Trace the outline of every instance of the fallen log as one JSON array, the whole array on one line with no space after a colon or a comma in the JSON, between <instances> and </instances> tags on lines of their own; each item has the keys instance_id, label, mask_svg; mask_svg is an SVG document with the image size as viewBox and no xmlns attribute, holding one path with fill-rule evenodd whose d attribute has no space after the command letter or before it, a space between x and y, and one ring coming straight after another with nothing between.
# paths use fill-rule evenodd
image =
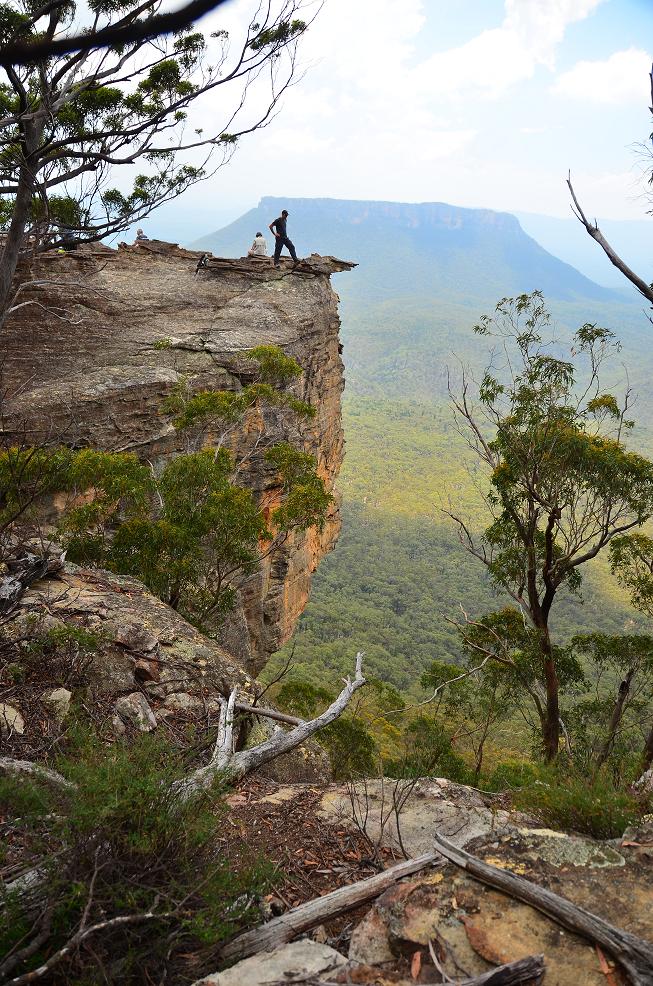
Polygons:
<instances>
[{"instance_id":1,"label":"fallen log","mask_svg":"<svg viewBox=\"0 0 653 986\"><path fill-rule=\"evenodd\" d=\"M221 949L221 959L230 964L263 951L267 951L291 941L312 928L352 910L373 899L401 879L430 866L443 864L437 862L438 854L433 851L418 857L404 861L374 876L338 889L301 905L270 921L239 935Z\"/></svg>"},{"instance_id":2,"label":"fallen log","mask_svg":"<svg viewBox=\"0 0 653 986\"><path fill-rule=\"evenodd\" d=\"M650 986L653 982L653 944L619 928L551 891L522 877L484 862L464 850L457 847L442 835L435 834L435 848L444 858L461 868L480 881L538 910L557 923L600 946L618 962L629 976L632 986Z\"/></svg>"},{"instance_id":3,"label":"fallen log","mask_svg":"<svg viewBox=\"0 0 653 986\"><path fill-rule=\"evenodd\" d=\"M47 782L64 789L72 791L77 789L77 785L64 777L59 773L43 766L29 761L4 756L0 756L0 773L10 773L16 775L25 775L33 777L37 780Z\"/></svg>"},{"instance_id":4,"label":"fallen log","mask_svg":"<svg viewBox=\"0 0 653 986\"><path fill-rule=\"evenodd\" d=\"M499 966L476 977L458 982L454 986L523 986L523 984L538 984L545 973L544 955L527 956L517 961Z\"/></svg>"}]
</instances>

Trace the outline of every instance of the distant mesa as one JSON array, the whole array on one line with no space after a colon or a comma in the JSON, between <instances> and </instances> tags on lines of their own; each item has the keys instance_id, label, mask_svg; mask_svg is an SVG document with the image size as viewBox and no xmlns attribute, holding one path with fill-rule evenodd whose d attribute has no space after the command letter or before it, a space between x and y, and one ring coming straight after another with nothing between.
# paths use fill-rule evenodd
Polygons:
<instances>
[{"instance_id":1,"label":"distant mesa","mask_svg":"<svg viewBox=\"0 0 653 986\"><path fill-rule=\"evenodd\" d=\"M416 204L376 201L265 197L257 205L234 222L189 244L193 248L228 256L241 255L258 229L265 229L284 207L289 210L289 234L301 257L314 252L336 256L355 256L370 275L366 287L378 297L423 294L444 300L476 299L494 303L500 295L521 293L541 289L548 298L562 300L623 301L623 294L596 284L573 267L555 257L524 232L517 218L509 213L459 207L437 202Z\"/></svg>"}]
</instances>

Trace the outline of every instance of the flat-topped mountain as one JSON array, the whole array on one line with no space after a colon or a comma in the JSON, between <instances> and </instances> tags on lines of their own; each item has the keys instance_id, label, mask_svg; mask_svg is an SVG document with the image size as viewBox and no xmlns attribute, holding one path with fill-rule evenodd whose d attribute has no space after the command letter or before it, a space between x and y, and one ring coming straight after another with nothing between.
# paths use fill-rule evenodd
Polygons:
<instances>
[{"instance_id":1,"label":"flat-topped mountain","mask_svg":"<svg viewBox=\"0 0 653 986\"><path fill-rule=\"evenodd\" d=\"M505 295L541 289L548 297L564 300L588 299L607 300L622 296L591 281L574 268L549 253L524 232L518 220L511 214L484 209L463 208L436 202L418 204L352 200L263 197L258 205L233 223L194 242L193 247L232 257L245 253L257 231L262 230L273 245L268 226L284 207L290 212L288 231L301 257L313 252L357 257L363 270L373 268L367 277L359 277L351 289L377 298L420 293L427 287L431 296L450 301L463 297L496 300L497 284Z\"/></svg>"}]
</instances>

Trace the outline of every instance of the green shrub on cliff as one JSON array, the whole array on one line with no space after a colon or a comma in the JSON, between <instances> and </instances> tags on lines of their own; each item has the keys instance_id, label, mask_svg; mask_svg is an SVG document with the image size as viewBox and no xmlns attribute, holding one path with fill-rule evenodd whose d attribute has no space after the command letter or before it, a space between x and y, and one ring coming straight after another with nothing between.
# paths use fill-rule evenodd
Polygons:
<instances>
[{"instance_id":1,"label":"green shrub on cliff","mask_svg":"<svg viewBox=\"0 0 653 986\"><path fill-rule=\"evenodd\" d=\"M181 381L163 403L162 412L174 415L173 423L177 429L189 431L189 439L200 445L210 431L220 435L229 426L243 419L248 412L254 409L262 410L267 406L289 411L300 418L313 418L317 410L309 403L302 400L286 389L303 372L300 364L279 347L272 345L262 345L242 354L259 362L254 380L237 390L208 390L193 392L185 379Z\"/></svg>"},{"instance_id":2,"label":"green shrub on cliff","mask_svg":"<svg viewBox=\"0 0 653 986\"><path fill-rule=\"evenodd\" d=\"M47 495L66 499L57 529L71 561L97 565L142 579L151 590L198 625L211 628L233 604L241 582L255 570L261 558L274 552L292 532L322 527L333 499L318 472L314 457L287 441L271 442L267 432L268 408L280 409L283 431L296 434L298 420L314 409L282 389L302 372L298 363L275 346L261 346L245 355L258 361L257 379L239 391L205 391L191 395L183 384L166 400L163 410L174 416L174 425L184 433L189 451L169 460L159 472L130 454L93 450L10 448L0 452L0 528L28 534L37 529ZM247 486L247 472L256 469L264 479L263 488L273 496L257 495ZM240 457L225 445L238 428L243 438Z\"/></svg>"}]
</instances>

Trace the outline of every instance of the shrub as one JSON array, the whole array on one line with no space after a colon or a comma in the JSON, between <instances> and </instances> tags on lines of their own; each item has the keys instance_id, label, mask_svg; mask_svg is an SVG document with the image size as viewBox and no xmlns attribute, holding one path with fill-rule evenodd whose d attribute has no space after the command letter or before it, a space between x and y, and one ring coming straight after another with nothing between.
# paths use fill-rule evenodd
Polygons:
<instances>
[{"instance_id":1,"label":"shrub","mask_svg":"<svg viewBox=\"0 0 653 986\"><path fill-rule=\"evenodd\" d=\"M23 676L28 669L32 678L37 675L42 683L46 681L58 686L73 687L82 687L88 684L88 674L93 658L104 639L104 634L71 624L63 624L40 631L37 618L33 623L34 636L21 647L21 655L24 665Z\"/></svg>"},{"instance_id":2,"label":"shrub","mask_svg":"<svg viewBox=\"0 0 653 986\"><path fill-rule=\"evenodd\" d=\"M353 716L345 714L318 733L316 738L325 746L329 755L335 780L348 780L363 776L369 776L375 773L377 748L373 738L362 723Z\"/></svg>"},{"instance_id":3,"label":"shrub","mask_svg":"<svg viewBox=\"0 0 653 986\"><path fill-rule=\"evenodd\" d=\"M512 799L516 808L535 815L551 827L605 839L620 837L627 826L637 820L642 812L642 806L629 792L618 788L606 775L599 775L592 784L588 778L560 765L555 768L540 768L536 779L524 787L513 792Z\"/></svg>"},{"instance_id":4,"label":"shrub","mask_svg":"<svg viewBox=\"0 0 653 986\"><path fill-rule=\"evenodd\" d=\"M271 384L276 387L284 386L302 374L302 369L295 359L287 355L281 348L274 345L260 345L246 352L246 356L259 361L259 377L262 382Z\"/></svg>"},{"instance_id":5,"label":"shrub","mask_svg":"<svg viewBox=\"0 0 653 986\"><path fill-rule=\"evenodd\" d=\"M532 783L537 779L538 771L534 765L526 761L507 761L498 765L484 782L484 786L493 791L499 792L523 787Z\"/></svg>"},{"instance_id":6,"label":"shrub","mask_svg":"<svg viewBox=\"0 0 653 986\"><path fill-rule=\"evenodd\" d=\"M438 721L424 716L418 716L408 723L403 738L405 751L402 757L384 761L384 773L391 777L400 778L414 778L430 776L443 776L459 783L470 783L471 773L464 760L451 748L451 736Z\"/></svg>"},{"instance_id":7,"label":"shrub","mask_svg":"<svg viewBox=\"0 0 653 986\"><path fill-rule=\"evenodd\" d=\"M109 981L130 984L162 981L186 981L185 964L190 955L208 954L219 942L248 922L260 919L256 901L266 884L267 868L254 859L234 865L221 856L214 839L220 833L224 791L217 787L185 805L172 798L170 784L184 773L181 753L173 752L165 741L147 735L130 744L119 742L109 749L86 727L74 723L67 734L65 758L57 764L59 770L79 787L70 797L32 782L6 781L0 789L3 814L20 815L21 839L40 870L46 873L44 911L51 915L51 928L42 946L13 973L34 970L73 936L87 907L87 926L114 918L152 913L154 917L96 932L89 940L90 949L71 950L71 958L56 968L53 983ZM24 936L37 935L39 927L15 895L0 914L0 954L5 954ZM47 832L38 821L45 811L50 810Z\"/></svg>"}]
</instances>

